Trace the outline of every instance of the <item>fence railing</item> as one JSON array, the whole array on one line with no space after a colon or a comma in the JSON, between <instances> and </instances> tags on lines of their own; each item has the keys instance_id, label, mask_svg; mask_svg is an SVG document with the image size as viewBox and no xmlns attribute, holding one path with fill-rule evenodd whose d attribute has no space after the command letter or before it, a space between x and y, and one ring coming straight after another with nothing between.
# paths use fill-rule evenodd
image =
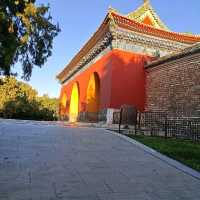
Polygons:
<instances>
[{"instance_id":1,"label":"fence railing","mask_svg":"<svg viewBox=\"0 0 200 200\"><path fill-rule=\"evenodd\" d=\"M99 120L99 113L85 112L81 112L83 113L79 113L78 121L83 122L98 122Z\"/></svg>"},{"instance_id":2,"label":"fence railing","mask_svg":"<svg viewBox=\"0 0 200 200\"><path fill-rule=\"evenodd\" d=\"M173 137L186 139L190 139L195 141L199 140L200 142L200 119L194 118L187 119L181 118L183 119L179 118L181 119L167 119L167 133L166 133L168 137Z\"/></svg>"},{"instance_id":3,"label":"fence railing","mask_svg":"<svg viewBox=\"0 0 200 200\"><path fill-rule=\"evenodd\" d=\"M180 115L176 115L179 117L171 117L173 113L157 112L139 112L137 116L136 130L138 130L134 133L139 132L150 135L151 136L158 136L171 137L185 139L189 139L195 141L200 141L200 117L180 117ZM113 117L113 123L115 124L119 124L120 118L120 112L114 112Z\"/></svg>"},{"instance_id":4,"label":"fence railing","mask_svg":"<svg viewBox=\"0 0 200 200\"><path fill-rule=\"evenodd\" d=\"M155 135L156 136L158 134L165 134L166 128L166 124L167 114L163 112L145 112L143 113L139 113L138 120L138 125L139 129L149 129L151 135Z\"/></svg>"},{"instance_id":5,"label":"fence railing","mask_svg":"<svg viewBox=\"0 0 200 200\"><path fill-rule=\"evenodd\" d=\"M183 117L168 117L171 116L166 113L162 112L143 112L145 113L140 113L138 117L138 129L141 131L149 131L151 136L159 136L172 137L185 139L189 139L195 141L200 141L200 117L187 117L189 118Z\"/></svg>"},{"instance_id":6,"label":"fence railing","mask_svg":"<svg viewBox=\"0 0 200 200\"><path fill-rule=\"evenodd\" d=\"M97 122L106 121L106 113L104 112L81 112L80 114L79 112L78 121L83 122L89 122L93 123Z\"/></svg>"},{"instance_id":7,"label":"fence railing","mask_svg":"<svg viewBox=\"0 0 200 200\"><path fill-rule=\"evenodd\" d=\"M113 115L113 124L119 124L120 122L120 112L114 112Z\"/></svg>"}]
</instances>

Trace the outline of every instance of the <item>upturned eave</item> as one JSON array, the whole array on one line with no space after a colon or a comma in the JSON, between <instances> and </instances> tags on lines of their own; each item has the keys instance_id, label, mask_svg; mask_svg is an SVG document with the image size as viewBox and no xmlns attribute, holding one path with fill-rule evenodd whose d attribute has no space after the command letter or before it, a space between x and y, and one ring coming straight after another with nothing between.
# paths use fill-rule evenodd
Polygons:
<instances>
[{"instance_id":1,"label":"upturned eave","mask_svg":"<svg viewBox=\"0 0 200 200\"><path fill-rule=\"evenodd\" d=\"M109 26L110 18L109 14L107 14L103 22L97 30L91 37L88 41L81 49L76 55L70 62L67 66L65 66L64 70L59 73L56 77L58 80L62 81L63 77L66 76L69 71L72 70L73 67L77 65L82 58L92 49L95 45L109 30Z\"/></svg>"},{"instance_id":2,"label":"upturned eave","mask_svg":"<svg viewBox=\"0 0 200 200\"><path fill-rule=\"evenodd\" d=\"M112 9L109 9L109 11L99 28L97 30L91 37L88 41L81 49L65 68L55 77L62 83L63 83L68 74L74 67L78 65L78 64L91 49L103 38L106 33L110 31L112 25L115 29L120 28L126 29L127 30L144 34L169 40L178 42L190 45L192 45L198 42L200 42L200 36L198 35L190 35L181 33L173 32L168 30L160 29L154 27L131 19L125 16L121 15L117 12Z\"/></svg>"}]
</instances>

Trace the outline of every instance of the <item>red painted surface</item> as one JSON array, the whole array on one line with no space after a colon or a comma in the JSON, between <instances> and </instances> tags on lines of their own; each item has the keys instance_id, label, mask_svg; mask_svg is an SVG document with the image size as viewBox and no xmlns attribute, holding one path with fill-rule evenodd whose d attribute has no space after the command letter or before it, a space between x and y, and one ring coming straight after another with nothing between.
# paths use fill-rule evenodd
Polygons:
<instances>
[{"instance_id":1,"label":"red painted surface","mask_svg":"<svg viewBox=\"0 0 200 200\"><path fill-rule=\"evenodd\" d=\"M145 100L145 76L144 63L151 58L145 55L135 54L118 50L113 50L112 59L112 78L111 101L111 107L114 108L120 108L122 104L132 105L136 107L140 110L144 110Z\"/></svg>"},{"instance_id":2,"label":"red painted surface","mask_svg":"<svg viewBox=\"0 0 200 200\"><path fill-rule=\"evenodd\" d=\"M91 66L80 74L67 84L62 86L61 95L62 98L63 93L67 93L67 98L68 100L67 105L69 105L70 98L72 89L74 83L77 82L79 86L79 93L80 98L79 103L79 112L83 112L86 111L86 99L87 89L90 77L95 71L97 73L100 79L100 110L107 108L120 108L124 104L135 105L138 109L143 110L145 102L145 79L144 62L150 58L144 55L135 54L118 50L112 50ZM68 108L64 108L66 109L62 112L68 112Z\"/></svg>"},{"instance_id":3,"label":"red painted surface","mask_svg":"<svg viewBox=\"0 0 200 200\"><path fill-rule=\"evenodd\" d=\"M77 76L71 81L67 84L62 86L61 94L60 97L62 97L62 94L65 93L67 94L67 98L70 100L73 84L78 81L79 89L79 98L80 96L79 103L79 112L83 112L86 111L86 97L88 84L91 76L95 71L98 75L100 80L100 110L106 108L110 107L110 103L111 83L111 75L112 71L111 64L111 60L112 52L110 52L104 56L86 70L79 75ZM66 108L65 111L69 112Z\"/></svg>"}]
</instances>

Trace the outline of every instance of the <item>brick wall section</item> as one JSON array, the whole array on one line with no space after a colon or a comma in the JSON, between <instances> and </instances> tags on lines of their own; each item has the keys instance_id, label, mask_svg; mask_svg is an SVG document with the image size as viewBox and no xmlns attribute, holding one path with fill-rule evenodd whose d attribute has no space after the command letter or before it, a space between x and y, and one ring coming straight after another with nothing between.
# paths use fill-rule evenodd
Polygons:
<instances>
[{"instance_id":1,"label":"brick wall section","mask_svg":"<svg viewBox=\"0 0 200 200\"><path fill-rule=\"evenodd\" d=\"M195 53L197 54L190 55L171 61L166 62L150 68L147 68L146 73L146 102L145 111L167 111L173 113L182 113L185 115L191 115L200 116L200 53Z\"/></svg>"}]
</instances>

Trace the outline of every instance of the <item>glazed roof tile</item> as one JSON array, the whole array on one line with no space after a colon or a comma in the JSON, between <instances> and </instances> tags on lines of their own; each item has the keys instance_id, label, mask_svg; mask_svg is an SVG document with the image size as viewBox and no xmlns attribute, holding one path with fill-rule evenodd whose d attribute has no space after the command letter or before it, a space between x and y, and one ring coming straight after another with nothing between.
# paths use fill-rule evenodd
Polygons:
<instances>
[{"instance_id":1,"label":"glazed roof tile","mask_svg":"<svg viewBox=\"0 0 200 200\"><path fill-rule=\"evenodd\" d=\"M173 32L166 28L158 18L157 19L159 23L164 28L157 28L153 26L149 25L143 23L138 21L133 16L130 20L130 16L126 16L120 15L117 11L113 9L109 9L109 11L105 18L103 22L97 30L92 36L89 40L64 69L62 72L57 75L57 79L61 80L65 76L71 71L90 50L105 34L105 33L109 31L109 26L113 21L116 26L117 29L117 27L121 28L135 32L143 33L144 34L161 38L179 42L187 44L194 44L198 42L200 42L200 35L191 35L180 33ZM135 11L136 15L138 15L137 13L141 12L142 8L138 8L140 9Z\"/></svg>"},{"instance_id":2,"label":"glazed roof tile","mask_svg":"<svg viewBox=\"0 0 200 200\"><path fill-rule=\"evenodd\" d=\"M199 42L195 44L190 46L191 47L188 47L183 50L176 53L173 53L162 57L156 60L152 61L145 66L145 68L150 68L158 66L158 65L166 63L177 59L182 58L186 56L191 55L198 53L200 53L200 42Z\"/></svg>"},{"instance_id":3,"label":"glazed roof tile","mask_svg":"<svg viewBox=\"0 0 200 200\"><path fill-rule=\"evenodd\" d=\"M193 44L200 41L200 36L198 35L192 35L181 33L174 32L167 30L155 28L155 27L132 20L127 17L120 15L116 13L113 12L111 13L115 22L119 27L133 31L134 31L142 33L149 35L160 37L166 39L172 40L189 44Z\"/></svg>"}]
</instances>

